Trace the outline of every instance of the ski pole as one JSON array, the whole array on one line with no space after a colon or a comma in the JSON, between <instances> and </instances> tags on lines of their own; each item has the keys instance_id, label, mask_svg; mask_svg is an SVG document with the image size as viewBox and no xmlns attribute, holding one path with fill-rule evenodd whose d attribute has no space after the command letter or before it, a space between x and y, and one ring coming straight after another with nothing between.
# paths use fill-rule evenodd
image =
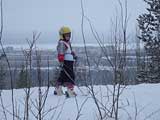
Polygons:
<instances>
[{"instance_id":1,"label":"ski pole","mask_svg":"<svg viewBox=\"0 0 160 120\"><path fill-rule=\"evenodd\" d=\"M69 78L70 79L74 82L73 78L72 78L64 68L62 68L62 69ZM77 86L77 87L82 94L85 95L83 91L80 89L78 85ZM65 65L65 64L64 63L64 65Z\"/></svg>"}]
</instances>

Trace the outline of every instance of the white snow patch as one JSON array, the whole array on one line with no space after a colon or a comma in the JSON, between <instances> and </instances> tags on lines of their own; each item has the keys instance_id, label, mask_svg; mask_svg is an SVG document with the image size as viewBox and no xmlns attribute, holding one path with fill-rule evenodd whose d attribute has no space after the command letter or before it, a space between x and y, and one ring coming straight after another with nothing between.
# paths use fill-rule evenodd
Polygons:
<instances>
[{"instance_id":1,"label":"white snow patch","mask_svg":"<svg viewBox=\"0 0 160 120\"><path fill-rule=\"evenodd\" d=\"M120 108L119 115L119 120L122 120L135 119L136 113L137 115L136 119L139 120L143 120L147 118L149 118L146 120L157 120L159 119L160 111L160 106L159 102L160 98L160 84L141 84L139 85L127 86L124 90L120 98L119 104ZM88 94L88 89L85 87L75 87L75 90L78 95L78 96L74 98L70 98L66 99L64 95L62 96L57 96L53 95L54 88L50 87L48 95L45 106L45 110L42 112L49 110L50 108L54 108L52 111L45 116L45 120L75 120L79 111L76 109L80 109L83 104L82 111L81 109L79 120L97 120L99 117L98 111L93 99L89 93ZM108 99L108 95L111 95L111 91L113 90L113 86L109 85L105 86L94 86L94 91L98 100L109 109L111 105L112 101L112 97L110 96ZM19 114L18 115L22 118L23 118L24 112L24 102L25 94L24 89L20 89L18 90L14 90L14 99L17 111L18 110L19 110ZM12 120L12 115L8 113L11 112L12 113L11 94L11 90L3 90L2 93L3 102L6 110L7 109L8 110L7 115L8 120ZM36 100L38 100L38 88L31 88L31 93L30 100L32 100L32 102L30 101L32 111L36 114L38 114L38 112L33 104L33 102L36 106ZM2 106L0 106L0 120L4 119L4 116ZM30 111L30 120L34 120L36 119ZM42 90L43 94L46 89L47 88L44 87L43 86ZM67 88L63 88L64 92ZM82 92L86 95L83 95L81 91L84 91ZM111 119L109 120L113 120L115 119ZM137 109L137 114L136 112ZM78 108L77 107L78 104Z\"/></svg>"}]
</instances>

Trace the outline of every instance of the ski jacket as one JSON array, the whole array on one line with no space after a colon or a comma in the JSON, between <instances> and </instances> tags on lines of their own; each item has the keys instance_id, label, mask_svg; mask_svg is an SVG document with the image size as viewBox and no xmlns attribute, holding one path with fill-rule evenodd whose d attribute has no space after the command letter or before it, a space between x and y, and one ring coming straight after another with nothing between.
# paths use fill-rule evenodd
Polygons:
<instances>
[{"instance_id":1,"label":"ski jacket","mask_svg":"<svg viewBox=\"0 0 160 120\"><path fill-rule=\"evenodd\" d=\"M58 54L58 58L59 62L63 62L65 60L70 61L74 61L74 59L73 52L72 52L70 43L63 40L59 40L57 48Z\"/></svg>"}]
</instances>

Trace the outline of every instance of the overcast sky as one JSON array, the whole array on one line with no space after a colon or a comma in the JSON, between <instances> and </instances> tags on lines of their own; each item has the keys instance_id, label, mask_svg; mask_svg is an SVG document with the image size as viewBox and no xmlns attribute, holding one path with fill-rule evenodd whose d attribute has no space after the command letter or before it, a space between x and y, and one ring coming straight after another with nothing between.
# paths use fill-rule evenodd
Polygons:
<instances>
[{"instance_id":1,"label":"overcast sky","mask_svg":"<svg viewBox=\"0 0 160 120\"><path fill-rule=\"evenodd\" d=\"M31 33L34 31L42 32L41 37L39 41L44 43L47 42L56 42L58 38L58 31L61 26L65 25L70 26L73 32L74 36L74 43L78 42L82 42L81 35L81 9L80 0L3 0L4 2L3 7L4 5L4 41L10 41L10 43L23 43L25 42L25 38L31 38ZM115 11L116 6L118 6L118 0L83 0L84 2L84 7L86 16L88 16L91 20L95 27L99 33L107 34L107 33L110 28L110 20L115 14L116 9ZM130 16L129 29L129 31L133 31L133 29L136 23L136 20L137 16L145 10L145 6L143 0L128 0L128 12ZM89 24L88 26L86 21L85 24L85 31L87 35L89 42L92 42L91 37L89 30ZM120 0L123 1L125 0Z\"/></svg>"}]
</instances>

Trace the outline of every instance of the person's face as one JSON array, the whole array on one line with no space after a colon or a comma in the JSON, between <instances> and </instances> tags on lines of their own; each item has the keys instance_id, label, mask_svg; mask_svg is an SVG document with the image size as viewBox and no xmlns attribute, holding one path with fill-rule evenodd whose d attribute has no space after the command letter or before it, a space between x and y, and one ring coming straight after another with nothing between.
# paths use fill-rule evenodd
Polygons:
<instances>
[{"instance_id":1,"label":"person's face","mask_svg":"<svg viewBox=\"0 0 160 120\"><path fill-rule=\"evenodd\" d=\"M67 33L63 35L65 36L64 37L66 41L69 41L71 37L71 33Z\"/></svg>"}]
</instances>

